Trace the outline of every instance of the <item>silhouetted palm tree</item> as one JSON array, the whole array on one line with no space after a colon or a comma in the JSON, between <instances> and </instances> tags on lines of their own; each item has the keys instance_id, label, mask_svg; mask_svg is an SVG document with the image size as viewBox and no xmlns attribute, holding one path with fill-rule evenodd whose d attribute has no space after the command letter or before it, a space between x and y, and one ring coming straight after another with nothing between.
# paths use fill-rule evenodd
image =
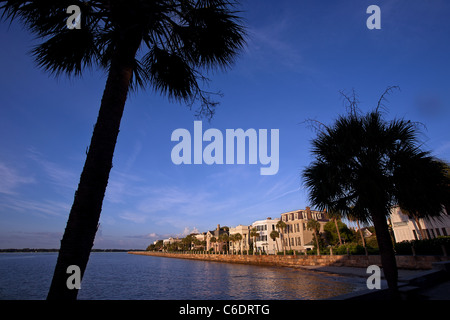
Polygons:
<instances>
[{"instance_id":1,"label":"silhouetted palm tree","mask_svg":"<svg viewBox=\"0 0 450 320\"><path fill-rule=\"evenodd\" d=\"M108 75L97 120L78 187L63 238L48 299L76 299L79 290L69 290L66 285L68 265L77 265L84 274L97 229L104 196L112 164L113 155L126 99L130 88L151 88L176 100L184 101L191 105L196 101L200 102L199 115L211 117L217 103L210 99L210 94L201 89L201 83L207 79L202 72L218 67L229 67L244 44L244 31L232 3L226 0L114 0L85 1L73 0L46 0L24 1L0 1L3 19L18 20L44 41L32 51L39 66L53 74L80 75L86 67L100 67L107 71ZM77 5L81 10L80 29L69 29L67 23L69 16L66 12L70 5Z\"/></svg>"},{"instance_id":2,"label":"silhouetted palm tree","mask_svg":"<svg viewBox=\"0 0 450 320\"><path fill-rule=\"evenodd\" d=\"M427 235L421 226L420 219L436 216L434 213L440 210L440 212L449 207L450 199L448 198L440 201L441 197L445 197L445 189L449 189L448 182L450 179L448 173L448 164L440 160L432 159L425 153L421 153L415 157L402 160L408 163L409 172L404 168L398 168L398 176L407 177L414 181L417 186L411 185L406 178L402 184L399 183L399 188L402 193L404 200L398 202L398 204L404 214L415 221L418 227L422 239L428 239ZM411 172L414 172L414 176L411 178ZM436 181L440 181L437 185Z\"/></svg>"},{"instance_id":3,"label":"silhouetted palm tree","mask_svg":"<svg viewBox=\"0 0 450 320\"><path fill-rule=\"evenodd\" d=\"M345 216L352 216L363 222L371 220L374 224L385 276L392 295L396 296L398 275L395 257L386 219L389 215L391 207L398 205L409 210L411 208L425 216L437 216L450 199L448 180L444 173L444 166L426 152L421 151L418 145L418 131L417 124L401 119L389 121L384 120L380 111L380 103L384 97L393 88L388 88L381 98L376 109L362 116L357 108L356 99L350 100L350 109L347 115L339 117L332 126L321 125L318 135L312 142L313 147L312 152L317 158L303 173L305 184L310 192L310 200L316 207L330 211L339 211Z\"/></svg>"}]
</instances>

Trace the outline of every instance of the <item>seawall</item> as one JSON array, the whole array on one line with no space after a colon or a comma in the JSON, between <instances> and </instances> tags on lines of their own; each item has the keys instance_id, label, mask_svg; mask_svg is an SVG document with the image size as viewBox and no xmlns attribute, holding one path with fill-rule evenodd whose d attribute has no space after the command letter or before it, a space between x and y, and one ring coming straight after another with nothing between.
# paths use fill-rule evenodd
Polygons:
<instances>
[{"instance_id":1,"label":"seawall","mask_svg":"<svg viewBox=\"0 0 450 320\"><path fill-rule=\"evenodd\" d=\"M270 266L292 267L313 266L328 266L357 267L366 268L370 265L376 265L381 266L381 259L379 255L281 255L243 255L221 254L189 253L167 253L144 251L131 251L128 253L133 254L172 258L211 261L229 263L248 264ZM407 256L400 255L396 257L398 268L402 269L431 270L434 262L449 261L450 257L446 256Z\"/></svg>"}]
</instances>

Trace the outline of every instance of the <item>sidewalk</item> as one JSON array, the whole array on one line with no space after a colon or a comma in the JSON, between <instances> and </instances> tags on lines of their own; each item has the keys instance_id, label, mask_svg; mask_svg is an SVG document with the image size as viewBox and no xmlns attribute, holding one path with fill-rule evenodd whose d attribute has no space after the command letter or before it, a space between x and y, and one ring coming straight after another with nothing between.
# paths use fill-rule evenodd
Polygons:
<instances>
[{"instance_id":1,"label":"sidewalk","mask_svg":"<svg viewBox=\"0 0 450 320\"><path fill-rule=\"evenodd\" d=\"M399 289L402 294L404 300L450 300L450 273L448 269L449 264L447 261L447 268L436 265L432 270L416 270L398 269L399 280L398 281ZM338 274L344 276L353 276L367 279L371 274L366 272L366 268L325 266L303 266L304 269L320 272ZM332 298L332 300L363 299L381 299L385 298L383 291L387 288L387 284L384 278L383 270L381 270L381 290L376 291L367 289L356 291L352 293Z\"/></svg>"},{"instance_id":2,"label":"sidewalk","mask_svg":"<svg viewBox=\"0 0 450 320\"><path fill-rule=\"evenodd\" d=\"M351 276L362 277L367 279L371 274L366 272L366 268L351 267L323 266L302 266L302 268L309 270L337 274L347 276ZM416 276L424 272L424 270L417 270L399 269L398 272L399 278L399 282L406 281L411 277ZM384 279L384 274L381 268L381 278Z\"/></svg>"},{"instance_id":3,"label":"sidewalk","mask_svg":"<svg viewBox=\"0 0 450 320\"><path fill-rule=\"evenodd\" d=\"M422 299L425 300L449 300L450 302L450 280L447 281L439 284L438 284L427 289L425 289L419 292L419 295L424 298Z\"/></svg>"}]
</instances>

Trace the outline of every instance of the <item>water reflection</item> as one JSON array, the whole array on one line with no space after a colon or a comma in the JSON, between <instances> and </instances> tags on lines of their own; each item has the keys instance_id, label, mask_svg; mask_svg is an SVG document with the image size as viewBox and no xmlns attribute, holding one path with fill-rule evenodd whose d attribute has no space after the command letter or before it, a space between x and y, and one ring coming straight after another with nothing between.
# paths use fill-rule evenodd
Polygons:
<instances>
[{"instance_id":1,"label":"water reflection","mask_svg":"<svg viewBox=\"0 0 450 320\"><path fill-rule=\"evenodd\" d=\"M339 276L300 269L276 267L270 267L177 259L132 255L124 253L92 253L89 262L78 297L79 299L154 300L160 299L171 300L187 299L192 300L271 300L324 299L364 288L366 279L360 278ZM56 253L31 253L27 254L0 254L0 299L45 299L50 283L57 257Z\"/></svg>"},{"instance_id":2,"label":"water reflection","mask_svg":"<svg viewBox=\"0 0 450 320\"><path fill-rule=\"evenodd\" d=\"M266 267L210 262L156 258L161 260L161 267L154 277L153 288L162 297L173 295L170 299L234 299L238 300L253 299L264 299L271 300L280 299L284 300L305 299L324 299L353 291L360 288L362 284L361 280L299 269L271 267ZM189 288L185 295L175 294L180 287ZM173 276L166 278L162 270L171 270Z\"/></svg>"}]
</instances>

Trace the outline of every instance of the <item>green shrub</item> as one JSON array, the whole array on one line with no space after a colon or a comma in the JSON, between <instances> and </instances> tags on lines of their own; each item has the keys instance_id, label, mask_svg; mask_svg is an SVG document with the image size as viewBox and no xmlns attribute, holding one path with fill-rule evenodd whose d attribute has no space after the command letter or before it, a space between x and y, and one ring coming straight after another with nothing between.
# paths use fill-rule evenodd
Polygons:
<instances>
[{"instance_id":1,"label":"green shrub","mask_svg":"<svg viewBox=\"0 0 450 320\"><path fill-rule=\"evenodd\" d=\"M361 245L356 243L347 243L349 244L340 245L342 246L333 247L333 254L340 255L344 255L348 253L354 255L365 255L366 253L365 247ZM371 246L366 246L368 254L378 254L379 252L378 248L375 248ZM347 251L348 248L348 252Z\"/></svg>"},{"instance_id":2,"label":"green shrub","mask_svg":"<svg viewBox=\"0 0 450 320\"><path fill-rule=\"evenodd\" d=\"M396 254L403 255L413 255L412 247L414 247L416 255L443 255L442 245L446 250L447 254L450 254L450 236L441 236L433 239L416 240L408 241L403 241L395 244L394 246Z\"/></svg>"}]
</instances>

